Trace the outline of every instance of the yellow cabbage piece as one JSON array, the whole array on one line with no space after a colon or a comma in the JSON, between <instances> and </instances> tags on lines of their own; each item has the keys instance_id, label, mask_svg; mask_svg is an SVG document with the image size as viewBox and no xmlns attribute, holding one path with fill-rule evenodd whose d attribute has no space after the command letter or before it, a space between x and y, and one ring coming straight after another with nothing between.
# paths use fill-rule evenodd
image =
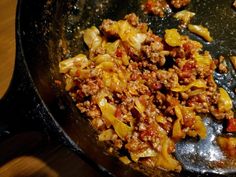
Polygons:
<instances>
[{"instance_id":1,"label":"yellow cabbage piece","mask_svg":"<svg viewBox=\"0 0 236 177\"><path fill-rule=\"evenodd\" d=\"M145 110L145 106L140 102L138 98L135 98L135 105L137 106L135 106L138 111L142 114Z\"/></svg>"},{"instance_id":2,"label":"yellow cabbage piece","mask_svg":"<svg viewBox=\"0 0 236 177\"><path fill-rule=\"evenodd\" d=\"M206 85L204 80L203 80L197 79L199 80L196 80L191 83L187 85L179 85L178 87L172 88L171 89L172 91L177 92L184 92L188 90L193 87L202 88L206 88Z\"/></svg>"},{"instance_id":3,"label":"yellow cabbage piece","mask_svg":"<svg viewBox=\"0 0 236 177\"><path fill-rule=\"evenodd\" d=\"M79 67L83 69L84 68L88 66L89 64L89 62L86 56L87 55L79 54L74 57L64 60L59 63L59 72L62 73L68 73L71 69L75 68L76 70L78 66Z\"/></svg>"},{"instance_id":4,"label":"yellow cabbage piece","mask_svg":"<svg viewBox=\"0 0 236 177\"><path fill-rule=\"evenodd\" d=\"M172 131L172 137L177 140L184 138L187 135L182 131L183 117L181 110L179 106L175 106L175 108L174 108L177 119L178 120L175 120Z\"/></svg>"},{"instance_id":5,"label":"yellow cabbage piece","mask_svg":"<svg viewBox=\"0 0 236 177\"><path fill-rule=\"evenodd\" d=\"M104 62L112 61L112 57L108 54L102 54L104 55L99 55L91 59L91 61L94 61L96 65L98 65Z\"/></svg>"},{"instance_id":6,"label":"yellow cabbage piece","mask_svg":"<svg viewBox=\"0 0 236 177\"><path fill-rule=\"evenodd\" d=\"M65 90L69 91L74 85L74 81L72 77L73 76L79 76L77 77L84 79L82 78L86 78L89 76L90 70L86 69L85 69L89 64L90 63L86 56L87 55L79 54L71 58L69 58L60 62L59 65L59 72L62 73L69 73L69 74L66 78L66 83Z\"/></svg>"},{"instance_id":7,"label":"yellow cabbage piece","mask_svg":"<svg viewBox=\"0 0 236 177\"><path fill-rule=\"evenodd\" d=\"M165 124L167 122L165 117L164 117L160 115L159 115L154 119L159 123Z\"/></svg>"},{"instance_id":8,"label":"yellow cabbage piece","mask_svg":"<svg viewBox=\"0 0 236 177\"><path fill-rule=\"evenodd\" d=\"M206 41L210 42L214 39L210 36L210 33L207 28L206 28L201 25L196 25L188 24L188 27L189 31L190 31L200 36L206 40Z\"/></svg>"},{"instance_id":9,"label":"yellow cabbage piece","mask_svg":"<svg viewBox=\"0 0 236 177\"><path fill-rule=\"evenodd\" d=\"M207 135L207 131L205 126L203 122L202 121L201 117L199 116L195 116L195 121L193 129L190 129L187 133L188 135L192 137L196 137L198 135L201 137L199 138L205 139Z\"/></svg>"},{"instance_id":10,"label":"yellow cabbage piece","mask_svg":"<svg viewBox=\"0 0 236 177\"><path fill-rule=\"evenodd\" d=\"M147 36L145 35L147 34L142 33L136 28L135 28L128 23L128 22L124 20L120 20L111 25L110 30L114 31L115 33L119 35L119 36L123 42L127 42L128 44L134 48L139 51L141 47L141 45L145 40Z\"/></svg>"},{"instance_id":11,"label":"yellow cabbage piece","mask_svg":"<svg viewBox=\"0 0 236 177\"><path fill-rule=\"evenodd\" d=\"M198 54L200 53L195 53L193 56L195 60L196 61L198 66L207 67L209 67L211 65L212 59L209 53L205 52L207 53L204 53L204 55Z\"/></svg>"},{"instance_id":12,"label":"yellow cabbage piece","mask_svg":"<svg viewBox=\"0 0 236 177\"><path fill-rule=\"evenodd\" d=\"M121 92L125 89L127 85L126 78L123 78L121 73L120 75L119 71L118 73L107 72L105 70L103 73L103 82L105 86L110 88L111 90L112 91Z\"/></svg>"},{"instance_id":13,"label":"yellow cabbage piece","mask_svg":"<svg viewBox=\"0 0 236 177\"><path fill-rule=\"evenodd\" d=\"M141 46L141 44L145 41L146 37L146 34L142 33L139 32L138 29L137 29L130 25L127 21L121 20L117 22L119 32L118 30L118 33L119 35L122 40L128 42L129 45L133 47L137 50L140 50Z\"/></svg>"},{"instance_id":14,"label":"yellow cabbage piece","mask_svg":"<svg viewBox=\"0 0 236 177\"><path fill-rule=\"evenodd\" d=\"M104 48L106 49L106 53L110 55L114 55L114 54L116 51L120 44L120 40L116 40L115 42L108 42L106 43Z\"/></svg>"},{"instance_id":15,"label":"yellow cabbage piece","mask_svg":"<svg viewBox=\"0 0 236 177\"><path fill-rule=\"evenodd\" d=\"M201 136L199 137L205 139L207 134L206 128L200 116L195 115L195 114L192 109L193 108L188 107L185 107L177 105L174 109L175 109L175 113L177 117L177 119L174 123L172 132L172 136L175 140L179 140L180 139L185 138L186 134L192 137L196 137L197 135ZM182 130L182 126L184 123L183 118L186 117L192 117L194 122L193 121L193 126L188 128L185 132Z\"/></svg>"},{"instance_id":16,"label":"yellow cabbage piece","mask_svg":"<svg viewBox=\"0 0 236 177\"><path fill-rule=\"evenodd\" d=\"M125 38L127 38L126 40L129 44L130 45L134 48L139 51L141 49L141 45L145 40L147 36L145 35L147 34L139 33L133 33L133 35L130 35Z\"/></svg>"},{"instance_id":17,"label":"yellow cabbage piece","mask_svg":"<svg viewBox=\"0 0 236 177\"><path fill-rule=\"evenodd\" d=\"M105 61L96 66L96 69L101 69L105 71L109 71L108 72L113 70L115 65L114 62L110 61Z\"/></svg>"},{"instance_id":18,"label":"yellow cabbage piece","mask_svg":"<svg viewBox=\"0 0 236 177\"><path fill-rule=\"evenodd\" d=\"M233 106L232 103L232 101L230 97L226 91L222 88L219 88L220 97L219 98L218 103L218 107L220 111L222 111L226 112L231 110Z\"/></svg>"},{"instance_id":19,"label":"yellow cabbage piece","mask_svg":"<svg viewBox=\"0 0 236 177\"><path fill-rule=\"evenodd\" d=\"M134 153L135 152L130 152L131 159L135 162L138 162L139 158L152 157L153 157L157 156L157 152L155 150L148 148L140 152Z\"/></svg>"},{"instance_id":20,"label":"yellow cabbage piece","mask_svg":"<svg viewBox=\"0 0 236 177\"><path fill-rule=\"evenodd\" d=\"M80 69L80 67L77 71L77 76L81 79L85 79L89 77L90 77L90 70L88 69Z\"/></svg>"},{"instance_id":21,"label":"yellow cabbage piece","mask_svg":"<svg viewBox=\"0 0 236 177\"><path fill-rule=\"evenodd\" d=\"M112 139L113 135L114 134L112 129L109 129L105 130L98 136L100 142L101 141L107 141Z\"/></svg>"},{"instance_id":22,"label":"yellow cabbage piece","mask_svg":"<svg viewBox=\"0 0 236 177\"><path fill-rule=\"evenodd\" d=\"M122 56L122 60L123 64L127 66L128 64L129 66L129 62L130 58L126 53Z\"/></svg>"},{"instance_id":23,"label":"yellow cabbage piece","mask_svg":"<svg viewBox=\"0 0 236 177\"><path fill-rule=\"evenodd\" d=\"M130 164L131 163L130 159L126 156L121 156L123 157L119 157L119 160L125 164L126 165Z\"/></svg>"},{"instance_id":24,"label":"yellow cabbage piece","mask_svg":"<svg viewBox=\"0 0 236 177\"><path fill-rule=\"evenodd\" d=\"M191 12L187 10L183 10L178 12L174 15L175 19L176 17L177 19L182 21L183 25L187 25L190 21L193 16L195 16L195 13Z\"/></svg>"},{"instance_id":25,"label":"yellow cabbage piece","mask_svg":"<svg viewBox=\"0 0 236 177\"><path fill-rule=\"evenodd\" d=\"M129 63L130 58L125 51L122 45L120 40L116 40L115 42L111 43L112 42L105 43L105 47L104 48L106 49L106 53L110 55L111 56L116 56L116 52L120 46L121 49L123 49L121 60L122 63L118 63L121 64L126 65L126 67ZM117 63L120 60L116 60Z\"/></svg>"},{"instance_id":26,"label":"yellow cabbage piece","mask_svg":"<svg viewBox=\"0 0 236 177\"><path fill-rule=\"evenodd\" d=\"M169 29L165 30L165 36L164 34L165 42L169 45L173 47L180 46L181 46L182 42L181 41L181 36L178 32L177 29Z\"/></svg>"},{"instance_id":27,"label":"yellow cabbage piece","mask_svg":"<svg viewBox=\"0 0 236 177\"><path fill-rule=\"evenodd\" d=\"M98 29L94 26L92 26L92 27L85 30L84 33L83 37L84 41L89 48L94 50L95 49L101 45L102 43L102 36L101 38L100 33Z\"/></svg>"},{"instance_id":28,"label":"yellow cabbage piece","mask_svg":"<svg viewBox=\"0 0 236 177\"><path fill-rule=\"evenodd\" d=\"M175 171L180 172L181 170L181 166L179 162L168 152L169 146L172 146L173 144L173 142L167 137L163 139L161 145L161 152L158 153L155 157L151 158L155 163L155 165L161 167L170 171Z\"/></svg>"},{"instance_id":29,"label":"yellow cabbage piece","mask_svg":"<svg viewBox=\"0 0 236 177\"><path fill-rule=\"evenodd\" d=\"M195 90L194 90L189 93L188 92L188 96L193 96L201 94L205 93L203 92L206 92L201 89L197 89Z\"/></svg>"},{"instance_id":30,"label":"yellow cabbage piece","mask_svg":"<svg viewBox=\"0 0 236 177\"><path fill-rule=\"evenodd\" d=\"M100 98L99 102L98 100L98 105L102 113L102 117L105 119L109 122L110 122L118 136L122 139L126 139L124 138L132 133L132 128L121 121L114 116L115 114L116 109L115 106L112 105L106 102L108 101L104 98Z\"/></svg>"}]
</instances>

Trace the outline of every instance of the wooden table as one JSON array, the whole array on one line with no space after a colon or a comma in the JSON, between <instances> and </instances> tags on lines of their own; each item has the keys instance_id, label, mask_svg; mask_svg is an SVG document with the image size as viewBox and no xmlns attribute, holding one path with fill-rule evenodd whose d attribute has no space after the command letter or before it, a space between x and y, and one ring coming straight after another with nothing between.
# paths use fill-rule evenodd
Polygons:
<instances>
[{"instance_id":1,"label":"wooden table","mask_svg":"<svg viewBox=\"0 0 236 177\"><path fill-rule=\"evenodd\" d=\"M80 158L79 155L72 151L68 148L57 142L51 141L49 143L42 133L35 131L27 131L29 132L24 132L14 135L2 142L0 142L0 176L3 177L100 177L105 176L99 172L98 172L85 161Z\"/></svg>"},{"instance_id":2,"label":"wooden table","mask_svg":"<svg viewBox=\"0 0 236 177\"><path fill-rule=\"evenodd\" d=\"M9 85L13 71L15 58L15 20L16 8L17 0L1 0L0 3L0 62L0 98L2 97Z\"/></svg>"}]
</instances>

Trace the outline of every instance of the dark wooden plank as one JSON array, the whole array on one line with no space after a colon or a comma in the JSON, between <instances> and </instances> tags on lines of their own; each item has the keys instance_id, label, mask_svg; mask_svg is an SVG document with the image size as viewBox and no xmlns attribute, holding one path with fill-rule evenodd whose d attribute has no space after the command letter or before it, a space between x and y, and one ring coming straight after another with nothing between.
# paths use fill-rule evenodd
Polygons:
<instances>
[{"instance_id":1,"label":"dark wooden plank","mask_svg":"<svg viewBox=\"0 0 236 177\"><path fill-rule=\"evenodd\" d=\"M30 177L42 176L49 177L58 177L56 176L65 177L99 177L103 176L86 162L80 158L78 154L58 142L49 141L42 133L33 131L26 132L19 133L10 137L4 141L0 143L0 162L1 166L0 171L0 176L7 177L29 176Z\"/></svg>"}]
</instances>

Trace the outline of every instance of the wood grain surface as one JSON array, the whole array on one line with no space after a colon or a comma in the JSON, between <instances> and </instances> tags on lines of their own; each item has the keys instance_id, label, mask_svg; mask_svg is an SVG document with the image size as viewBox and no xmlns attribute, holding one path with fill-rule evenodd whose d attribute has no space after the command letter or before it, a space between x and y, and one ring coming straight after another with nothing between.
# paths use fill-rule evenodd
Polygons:
<instances>
[{"instance_id":1,"label":"wood grain surface","mask_svg":"<svg viewBox=\"0 0 236 177\"><path fill-rule=\"evenodd\" d=\"M7 89L9 85L12 75L14 66L15 56L15 20L16 8L17 0L0 0L0 98L3 96Z\"/></svg>"},{"instance_id":2,"label":"wood grain surface","mask_svg":"<svg viewBox=\"0 0 236 177\"><path fill-rule=\"evenodd\" d=\"M35 131L28 131L19 133L18 133L1 142L0 143L0 177L105 177L108 175L104 175L99 172L93 167L89 165L87 160L80 158L79 154L74 152L60 143L52 140L48 141L48 140L43 133Z\"/></svg>"},{"instance_id":3,"label":"wood grain surface","mask_svg":"<svg viewBox=\"0 0 236 177\"><path fill-rule=\"evenodd\" d=\"M4 165L5 166L0 167L0 171L1 177L34 177L38 176L47 177L59 177L59 175L52 169L48 166L44 162L37 158L32 156L22 156L17 158L16 158Z\"/></svg>"}]
</instances>

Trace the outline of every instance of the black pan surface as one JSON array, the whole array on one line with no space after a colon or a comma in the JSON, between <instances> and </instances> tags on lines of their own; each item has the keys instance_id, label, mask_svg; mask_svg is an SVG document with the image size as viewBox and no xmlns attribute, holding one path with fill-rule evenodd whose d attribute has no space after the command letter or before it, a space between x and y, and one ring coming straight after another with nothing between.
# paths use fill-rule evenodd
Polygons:
<instances>
[{"instance_id":1,"label":"black pan surface","mask_svg":"<svg viewBox=\"0 0 236 177\"><path fill-rule=\"evenodd\" d=\"M157 34L162 35L164 30L168 28L177 28L178 22L171 17L172 12L164 19L150 15L145 15L140 7L142 1L134 0L95 0L91 1L81 0L71 0L67 1L59 0L20 0L18 6L18 27L17 34L21 51L27 68L39 97L53 120L63 133L66 138L69 145L80 154L84 154L89 159L90 163L98 167L108 175L123 177L141 176L145 175L133 169L138 167L136 166L131 167L123 164L115 157L109 156L105 150L107 146L96 140L96 133L89 124L85 116L81 114L72 101L69 95L63 90L63 86L59 88L54 82L54 80L62 80L62 76L58 72L58 64L62 59L70 57L78 53L86 52L86 48L82 40L81 31L92 25L99 26L103 19L109 18L115 20L121 19L127 14L133 12L137 14L143 22L147 22L153 31ZM232 6L233 0L192 0L191 4L185 8L197 14L192 21L193 24L200 24L207 27L215 40L211 44L183 29L181 33L189 35L193 39L202 42L206 50L210 51L213 57L226 56L227 65L231 68L229 74L223 74L215 73L215 78L217 83L228 91L236 108L236 98L234 90L236 86L236 75L229 61L229 55L236 55L236 11ZM221 152L215 141L215 136L225 133L221 122L217 122L206 116L204 120L208 130L207 140L186 139L177 144L176 151L176 157L182 163L184 170L179 174L172 173L159 170L151 171L142 170L147 174L155 176L214 176L220 174L224 176L236 176L236 161L229 161Z\"/></svg>"}]
</instances>

